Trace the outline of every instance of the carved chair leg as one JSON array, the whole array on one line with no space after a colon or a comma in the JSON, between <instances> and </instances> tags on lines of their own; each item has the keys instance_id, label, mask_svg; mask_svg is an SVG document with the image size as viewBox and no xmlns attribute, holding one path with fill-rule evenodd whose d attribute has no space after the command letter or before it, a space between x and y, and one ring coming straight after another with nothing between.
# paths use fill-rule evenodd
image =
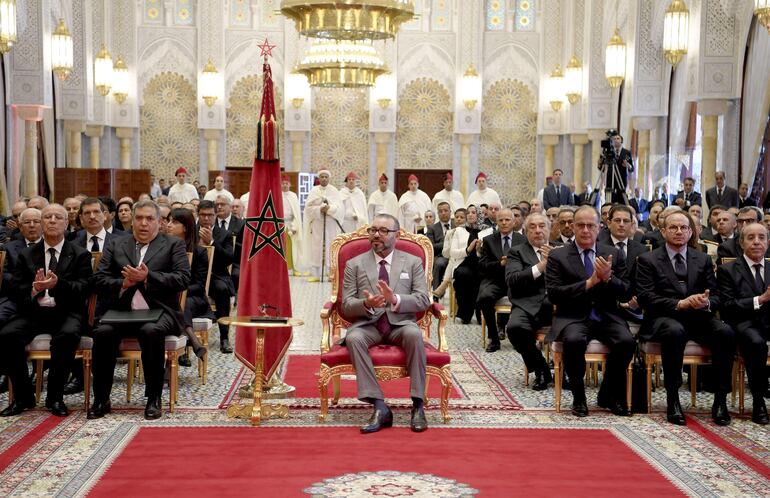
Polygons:
<instances>
[{"instance_id":1,"label":"carved chair leg","mask_svg":"<svg viewBox=\"0 0 770 498\"><path fill-rule=\"evenodd\" d=\"M319 419L321 422L325 422L327 418L328 410L328 380L321 376L319 382L320 409Z\"/></svg>"},{"instance_id":2,"label":"carved chair leg","mask_svg":"<svg viewBox=\"0 0 770 498\"><path fill-rule=\"evenodd\" d=\"M35 360L36 375L35 394L36 399L36 403L39 403L41 398L43 379L43 360Z\"/></svg>"},{"instance_id":3,"label":"carved chair leg","mask_svg":"<svg viewBox=\"0 0 770 498\"><path fill-rule=\"evenodd\" d=\"M553 352L554 364L555 392L555 405L556 411L558 414L561 410L561 403L562 377L562 353L558 352Z\"/></svg>"},{"instance_id":4,"label":"carved chair leg","mask_svg":"<svg viewBox=\"0 0 770 498\"><path fill-rule=\"evenodd\" d=\"M169 410L173 415L175 406L177 394L178 372L178 356L176 351L168 352L168 364L170 365L169 384Z\"/></svg>"},{"instance_id":5,"label":"carved chair leg","mask_svg":"<svg viewBox=\"0 0 770 498\"><path fill-rule=\"evenodd\" d=\"M745 367L744 363L741 359L738 363L738 368L739 372L738 376L739 404L739 414L743 415L745 411Z\"/></svg>"},{"instance_id":6,"label":"carved chair leg","mask_svg":"<svg viewBox=\"0 0 770 498\"><path fill-rule=\"evenodd\" d=\"M135 360L131 359L128 360L127 375L126 403L131 403L131 396L136 365Z\"/></svg>"},{"instance_id":7,"label":"carved chair leg","mask_svg":"<svg viewBox=\"0 0 770 498\"><path fill-rule=\"evenodd\" d=\"M332 377L333 387L333 396L332 405L338 405L341 394L341 375L336 375Z\"/></svg>"},{"instance_id":8,"label":"carved chair leg","mask_svg":"<svg viewBox=\"0 0 770 498\"><path fill-rule=\"evenodd\" d=\"M429 391L429 387L431 375L426 375L426 379L424 397L424 404L427 408L428 407L430 402L428 393Z\"/></svg>"},{"instance_id":9,"label":"carved chair leg","mask_svg":"<svg viewBox=\"0 0 770 498\"><path fill-rule=\"evenodd\" d=\"M698 364L690 364L690 379L691 401L691 406L695 409L697 402L696 394L697 390L697 386Z\"/></svg>"},{"instance_id":10,"label":"carved chair leg","mask_svg":"<svg viewBox=\"0 0 770 498\"><path fill-rule=\"evenodd\" d=\"M654 360L654 355L649 354L645 354L646 377L647 391L647 412L648 414L652 413L651 393L652 383L652 368Z\"/></svg>"},{"instance_id":11,"label":"carved chair leg","mask_svg":"<svg viewBox=\"0 0 770 498\"><path fill-rule=\"evenodd\" d=\"M626 393L627 409L631 412L632 406L632 392L633 370L633 359L629 364L627 370L626 389Z\"/></svg>"},{"instance_id":12,"label":"carved chair leg","mask_svg":"<svg viewBox=\"0 0 770 498\"><path fill-rule=\"evenodd\" d=\"M83 354L83 367L84 389L84 400L85 412L88 413L90 406L91 379L92 363L92 356L91 351L85 351Z\"/></svg>"}]
</instances>

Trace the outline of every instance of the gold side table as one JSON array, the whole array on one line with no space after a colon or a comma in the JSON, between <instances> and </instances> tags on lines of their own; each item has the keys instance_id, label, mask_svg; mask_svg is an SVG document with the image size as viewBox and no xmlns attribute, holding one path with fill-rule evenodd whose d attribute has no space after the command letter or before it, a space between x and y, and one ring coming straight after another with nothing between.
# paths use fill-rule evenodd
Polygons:
<instances>
[{"instance_id":1,"label":"gold side table","mask_svg":"<svg viewBox=\"0 0 770 498\"><path fill-rule=\"evenodd\" d=\"M267 322L253 322L250 316L238 316L236 317L223 317L219 319L218 323L229 326L238 326L256 329L256 340L255 376L253 392L253 402L249 404L230 405L226 411L230 418L250 419L252 426L259 426L262 419L281 418L288 418L288 405L262 403L263 391L263 374L264 370L263 357L265 336L267 329L289 327L296 327L304 325L304 321L297 318L288 318L287 323Z\"/></svg>"}]
</instances>

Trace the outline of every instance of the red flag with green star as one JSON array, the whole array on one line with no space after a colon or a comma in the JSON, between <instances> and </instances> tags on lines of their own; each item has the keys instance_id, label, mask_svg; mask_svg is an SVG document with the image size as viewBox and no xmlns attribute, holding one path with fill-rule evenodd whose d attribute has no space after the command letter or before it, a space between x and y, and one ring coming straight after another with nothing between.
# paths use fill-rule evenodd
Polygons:
<instances>
[{"instance_id":1,"label":"red flag with green star","mask_svg":"<svg viewBox=\"0 0 770 498\"><path fill-rule=\"evenodd\" d=\"M260 48L264 57L262 106L257 127L257 144L251 179L249 201L244 222L237 312L239 316L260 316L265 312L272 316L292 317L292 310L284 241L283 202L278 144L278 128L276 123L272 74L267 58L274 47L266 39ZM274 372L288 349L292 338L292 327L270 328L265 335L264 350L262 362L264 380L268 380ZM235 351L236 357L250 369L255 370L256 359L255 328L237 327Z\"/></svg>"}]
</instances>

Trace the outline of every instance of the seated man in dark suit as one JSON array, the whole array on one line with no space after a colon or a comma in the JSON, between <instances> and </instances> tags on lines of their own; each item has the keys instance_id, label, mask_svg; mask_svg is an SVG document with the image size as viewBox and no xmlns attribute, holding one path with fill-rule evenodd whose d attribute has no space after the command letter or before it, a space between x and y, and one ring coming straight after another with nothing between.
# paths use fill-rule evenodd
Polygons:
<instances>
[{"instance_id":1,"label":"seated man in dark suit","mask_svg":"<svg viewBox=\"0 0 770 498\"><path fill-rule=\"evenodd\" d=\"M686 342L691 339L707 346L711 349L716 387L711 416L719 426L731 423L726 404L726 396L731 390L731 375L735 349L735 338L731 328L716 318L715 314L720 305L712 261L708 255L688 247L688 242L692 235L691 220L685 212L673 212L664 219L663 225L666 244L650 253L643 254L637 261L636 282L637 298L645 313L644 321L638 337L642 340L660 342L662 346L662 357L664 380L667 396L667 419L671 424L682 425L686 423L679 400L679 389L682 383L681 373Z\"/></svg>"},{"instance_id":2,"label":"seated man in dark suit","mask_svg":"<svg viewBox=\"0 0 770 498\"><path fill-rule=\"evenodd\" d=\"M703 229L700 238L703 240L716 241L718 222L718 217L720 212L727 210L727 207L720 205L714 205L709 209L707 225Z\"/></svg>"},{"instance_id":3,"label":"seated man in dark suit","mask_svg":"<svg viewBox=\"0 0 770 498\"><path fill-rule=\"evenodd\" d=\"M230 316L231 308L231 297L235 296L236 290L228 266L234 262L234 250L232 234L228 228L223 229L220 224L215 224L215 207L214 202L203 200L198 207L199 239L202 246L212 245L214 249L214 259L212 265L212 272L209 287L209 295L214 301L216 308L215 314L217 319ZM229 342L229 326L219 323L220 339L220 351L225 354L231 354L233 350Z\"/></svg>"},{"instance_id":4,"label":"seated man in dark suit","mask_svg":"<svg viewBox=\"0 0 770 498\"><path fill-rule=\"evenodd\" d=\"M182 239L159 233L159 208L153 201L139 201L134 206L133 234L117 238L106 246L94 278L94 287L99 294L112 300L114 309L125 311L155 309L163 312L156 322L109 324L101 323L94 331L93 365L94 377L94 401L87 418L100 418L111 411L110 395L119 346L123 337L137 337L142 351L142 360L148 401L145 410L145 419L155 419L161 416L161 398L165 368L165 336L170 335L181 335L184 329L179 300L180 293L188 287L191 279L191 269Z\"/></svg>"},{"instance_id":5,"label":"seated man in dark suit","mask_svg":"<svg viewBox=\"0 0 770 498\"><path fill-rule=\"evenodd\" d=\"M416 314L427 309L431 305L422 262L418 257L395 249L399 224L395 217L385 214L376 215L368 231L372 250L350 259L345 266L341 314L352 323L344 339L356 371L357 397L375 407L369 422L361 428L361 433L371 433L392 425L393 415L384 400L384 396L376 378L368 348L380 344L391 344L399 346L405 350L410 381L410 395L413 401L411 428L413 432L422 432L428 428L423 408L426 377L426 357L422 333L416 322Z\"/></svg>"},{"instance_id":6,"label":"seated man in dark suit","mask_svg":"<svg viewBox=\"0 0 770 498\"><path fill-rule=\"evenodd\" d=\"M617 248L620 256L622 256L626 262L629 279L633 280L636 262L637 257L647 251L646 245L634 240L634 214L632 210L629 206L619 204L612 207L609 214L609 230L606 235L601 233L598 238L598 242L611 245Z\"/></svg>"},{"instance_id":7,"label":"seated man in dark suit","mask_svg":"<svg viewBox=\"0 0 770 498\"><path fill-rule=\"evenodd\" d=\"M735 215L728 210L723 210L717 217L717 225L713 240L719 244L723 244L726 241L735 237L735 232L737 225L737 220Z\"/></svg>"},{"instance_id":8,"label":"seated man in dark suit","mask_svg":"<svg viewBox=\"0 0 770 498\"><path fill-rule=\"evenodd\" d=\"M562 207L558 214L557 221L559 229L559 235L557 239L551 240L550 244L555 247L572 243L574 239L574 216L575 208L571 207Z\"/></svg>"},{"instance_id":9,"label":"seated man in dark suit","mask_svg":"<svg viewBox=\"0 0 770 498\"><path fill-rule=\"evenodd\" d=\"M719 293L722 303L722 318L734 328L738 346L746 368L753 400L752 421L765 426L770 422L763 397L768 385L767 373L765 369L768 355L767 342L770 338L770 290L766 282L769 275L766 270L768 266L765 256L768 246L767 229L760 223L755 222L747 225L741 230L740 239L742 254L735 262L724 264L717 269L717 278Z\"/></svg>"},{"instance_id":10,"label":"seated man in dark suit","mask_svg":"<svg viewBox=\"0 0 770 498\"><path fill-rule=\"evenodd\" d=\"M227 195L219 194L215 200L215 204L217 216L216 223L220 229L224 229L232 241L233 236L238 236L244 224L244 222L233 215L232 210L232 203ZM231 274L234 289L237 294L239 283L239 275L240 259L234 259L232 263Z\"/></svg>"},{"instance_id":11,"label":"seated man in dark suit","mask_svg":"<svg viewBox=\"0 0 770 498\"><path fill-rule=\"evenodd\" d=\"M482 248L479 263L479 271L482 278L476 303L486 321L489 343L485 352L494 352L500 350L500 341L494 308L496 302L501 298L507 295L508 290L505 281L505 269L510 249L526 241L525 237L520 234L513 232L513 212L509 209L503 209L497 215L498 230L487 236L482 241Z\"/></svg>"},{"instance_id":12,"label":"seated man in dark suit","mask_svg":"<svg viewBox=\"0 0 770 498\"><path fill-rule=\"evenodd\" d=\"M79 343L85 308L85 299L92 270L89 253L65 239L65 231L68 223L67 212L60 204L51 204L42 209L43 231L43 241L22 250L14 267L12 292L18 307L17 315L0 330L0 368L12 381L14 392L14 402L1 412L0 416L13 416L35 406L34 390L28 374L25 347L39 334L50 334L52 338L50 344L51 355L46 406L56 416L67 416L69 412L63 400L63 388L68 376Z\"/></svg>"},{"instance_id":13,"label":"seated man in dark suit","mask_svg":"<svg viewBox=\"0 0 770 498\"><path fill-rule=\"evenodd\" d=\"M749 206L741 209L736 219L736 224L735 235L721 243L717 249L717 265L724 264L724 258L738 258L743 254L741 245L739 242L741 233L744 226L753 223L758 223L763 219L759 208ZM765 256L770 258L770 252Z\"/></svg>"},{"instance_id":14,"label":"seated man in dark suit","mask_svg":"<svg viewBox=\"0 0 770 498\"><path fill-rule=\"evenodd\" d=\"M585 352L590 339L598 339L610 348L603 380L598 396L598 405L611 410L614 415L631 416L626 404L625 385L626 370L633 355L635 343L627 324L618 312L617 301L625 302L630 299L630 287L624 259L615 247L597 242L599 230L599 217L593 207L583 205L575 212L575 244L554 249L549 255L546 270L546 282L548 298L557 306L548 340L562 340L564 349L564 364L573 395L572 414L584 418L588 413L583 377L585 373Z\"/></svg>"},{"instance_id":15,"label":"seated man in dark suit","mask_svg":"<svg viewBox=\"0 0 770 498\"><path fill-rule=\"evenodd\" d=\"M42 234L42 215L40 210L33 208L26 208L20 215L18 221L20 237L7 243L2 246L6 253L5 265L3 273L3 283L0 289L0 323L5 323L17 312L17 306L12 294L14 269L20 253L23 249L33 246L41 240Z\"/></svg>"},{"instance_id":16,"label":"seated man in dark suit","mask_svg":"<svg viewBox=\"0 0 770 498\"><path fill-rule=\"evenodd\" d=\"M505 275L509 298L511 302L511 312L506 329L507 335L516 350L521 356L528 371L535 373L536 379L531 388L536 391L545 390L552 379L550 369L543 356L536 346L536 333L538 329L551 323L553 312L552 305L545 295L545 270L549 253L552 247L547 244L547 237L550 230L548 219L542 213L532 213L525 221L525 228L527 236L527 242L517 245L510 250Z\"/></svg>"},{"instance_id":17,"label":"seated man in dark suit","mask_svg":"<svg viewBox=\"0 0 770 498\"><path fill-rule=\"evenodd\" d=\"M451 216L450 210L451 208L449 202L440 202L437 207L439 220L432 225L426 228L426 236L431 240L434 251L434 255L432 283L433 289L437 288L443 280L448 263L448 259L443 256L444 239L447 231L452 227L450 218Z\"/></svg>"},{"instance_id":18,"label":"seated man in dark suit","mask_svg":"<svg viewBox=\"0 0 770 498\"><path fill-rule=\"evenodd\" d=\"M685 210L692 205L702 205L702 197L700 193L694 190L695 180L691 177L684 178L683 187L685 188L677 193L675 199L683 199L684 203L683 207Z\"/></svg>"}]
</instances>

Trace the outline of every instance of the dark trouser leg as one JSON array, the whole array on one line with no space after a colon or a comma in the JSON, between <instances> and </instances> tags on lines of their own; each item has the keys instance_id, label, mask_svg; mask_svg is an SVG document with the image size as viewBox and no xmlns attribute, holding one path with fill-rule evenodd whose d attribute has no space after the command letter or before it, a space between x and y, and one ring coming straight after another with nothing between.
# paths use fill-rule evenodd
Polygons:
<instances>
[{"instance_id":1,"label":"dark trouser leg","mask_svg":"<svg viewBox=\"0 0 770 498\"><path fill-rule=\"evenodd\" d=\"M591 330L596 338L609 347L610 351L607 361L599 396L620 402L625 404L626 392L626 372L635 350L635 341L627 326L618 324L609 324L599 323Z\"/></svg>"},{"instance_id":2,"label":"dark trouser leg","mask_svg":"<svg viewBox=\"0 0 770 498\"><path fill-rule=\"evenodd\" d=\"M698 343L708 346L712 354L712 360L714 380L714 389L716 394L725 394L732 391L732 370L736 348L736 341L735 334L732 328L714 317L707 322L688 328L690 337Z\"/></svg>"},{"instance_id":3,"label":"dark trouser leg","mask_svg":"<svg viewBox=\"0 0 770 498\"><path fill-rule=\"evenodd\" d=\"M142 352L142 361L145 375L147 398L151 399L155 397L161 397L165 370L165 336L174 332L174 322L171 316L164 312L156 323L145 323L139 328L137 336Z\"/></svg>"},{"instance_id":4,"label":"dark trouser leg","mask_svg":"<svg viewBox=\"0 0 770 498\"><path fill-rule=\"evenodd\" d=\"M216 306L216 318L218 318L230 316L231 308L230 299L231 295L227 286L222 280L211 278L209 294L213 299ZM227 325L219 324L220 336L220 341L228 338L229 327Z\"/></svg>"},{"instance_id":5,"label":"dark trouser leg","mask_svg":"<svg viewBox=\"0 0 770 498\"><path fill-rule=\"evenodd\" d=\"M544 371L548 368L542 353L536 348L536 340L537 320L518 307L513 307L507 324L506 331L508 337L517 352L521 355L526 367L529 372L537 372Z\"/></svg>"},{"instance_id":6,"label":"dark trouser leg","mask_svg":"<svg viewBox=\"0 0 770 498\"><path fill-rule=\"evenodd\" d=\"M52 339L50 344L51 360L48 377L48 383L47 402L63 401L63 389L73 365L75 352L80 342L81 324L81 318L77 315L70 315L65 317L63 323L59 331L52 331Z\"/></svg>"},{"instance_id":7,"label":"dark trouser leg","mask_svg":"<svg viewBox=\"0 0 770 498\"><path fill-rule=\"evenodd\" d=\"M375 375L374 369L369 352L369 347L382 343L382 337L373 324L361 327L354 327L348 330L345 336L345 345L348 349L351 359L356 371L357 391L357 396L359 400L374 399L384 399L383 394Z\"/></svg>"},{"instance_id":8,"label":"dark trouser leg","mask_svg":"<svg viewBox=\"0 0 770 498\"><path fill-rule=\"evenodd\" d=\"M94 390L94 402L105 402L109 399L114 377L114 371L120 343L122 337L120 331L114 325L108 324L101 324L94 331L93 364L94 382L93 386Z\"/></svg>"},{"instance_id":9,"label":"dark trouser leg","mask_svg":"<svg viewBox=\"0 0 770 498\"><path fill-rule=\"evenodd\" d=\"M687 340L687 332L684 325L678 321L671 318L658 318L653 325L654 332L653 340L660 342L662 349L661 353L662 359L664 378L664 385L668 393L676 393L682 384L682 368L684 352Z\"/></svg>"},{"instance_id":10,"label":"dark trouser leg","mask_svg":"<svg viewBox=\"0 0 770 498\"><path fill-rule=\"evenodd\" d=\"M499 338L494 308L496 301L505 295L505 290L493 283L485 280L480 287L477 301L477 305L480 309L486 322L488 339L492 344L499 344Z\"/></svg>"},{"instance_id":11,"label":"dark trouser leg","mask_svg":"<svg viewBox=\"0 0 770 498\"><path fill-rule=\"evenodd\" d=\"M561 337L564 351L563 354L564 368L569 380L574 400L579 401L585 400L584 378L586 365L585 358L585 352L587 347L589 332L589 328L587 324L582 322L578 322L569 325L562 330Z\"/></svg>"},{"instance_id":12,"label":"dark trouser leg","mask_svg":"<svg viewBox=\"0 0 770 498\"><path fill-rule=\"evenodd\" d=\"M30 322L22 318L18 318L5 325L0 331L0 373L5 373L12 383L14 398L20 400L26 400L31 399L34 393L27 366L25 347L34 336L27 332Z\"/></svg>"},{"instance_id":13,"label":"dark trouser leg","mask_svg":"<svg viewBox=\"0 0 770 498\"><path fill-rule=\"evenodd\" d=\"M469 322L474 314L479 288L479 280L470 266L461 265L455 269L453 276L454 280L453 285L457 302L457 317L464 322Z\"/></svg>"},{"instance_id":14,"label":"dark trouser leg","mask_svg":"<svg viewBox=\"0 0 770 498\"><path fill-rule=\"evenodd\" d=\"M442 281L448 264L448 260L439 254L434 257L434 261L432 271L432 288L435 289L439 286Z\"/></svg>"},{"instance_id":15,"label":"dark trouser leg","mask_svg":"<svg viewBox=\"0 0 770 498\"><path fill-rule=\"evenodd\" d=\"M754 398L762 398L768 386L767 372L765 368L768 355L768 348L766 339L760 331L755 328L744 328L737 332L737 340L744 362L749 381L751 392Z\"/></svg>"},{"instance_id":16,"label":"dark trouser leg","mask_svg":"<svg viewBox=\"0 0 770 498\"><path fill-rule=\"evenodd\" d=\"M415 398L424 399L426 379L426 356L422 332L416 324L410 324L393 329L384 340L387 342L402 347L406 354L406 360L407 368L410 378L410 397Z\"/></svg>"}]
</instances>

